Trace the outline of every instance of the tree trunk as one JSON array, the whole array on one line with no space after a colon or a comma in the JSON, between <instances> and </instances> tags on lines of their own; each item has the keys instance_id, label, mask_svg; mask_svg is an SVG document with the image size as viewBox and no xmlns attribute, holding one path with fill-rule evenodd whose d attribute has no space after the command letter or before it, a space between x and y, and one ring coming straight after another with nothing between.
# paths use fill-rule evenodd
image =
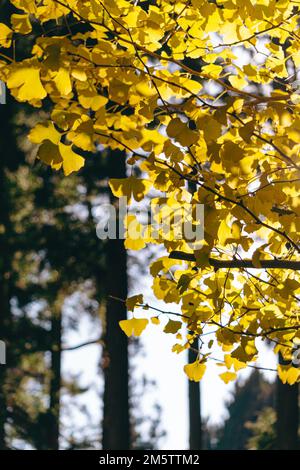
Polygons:
<instances>
[{"instance_id":1,"label":"tree trunk","mask_svg":"<svg viewBox=\"0 0 300 470\"><path fill-rule=\"evenodd\" d=\"M201 450L203 446L202 426L201 411L201 390L200 381L199 383L189 380L188 383L189 407L189 450ZM199 349L199 342L196 338L192 345L192 349L188 349L188 362L190 363L195 362L198 354L194 351ZM189 183L189 191L192 195L196 192L197 188L194 183Z\"/></svg>"},{"instance_id":2,"label":"tree trunk","mask_svg":"<svg viewBox=\"0 0 300 470\"><path fill-rule=\"evenodd\" d=\"M277 414L276 431L277 436L276 448L279 450L292 450L299 449L298 428L299 411L298 396L299 384L290 385L282 383L279 378L277 378L276 389L276 410ZM285 364L281 356L279 358L279 364Z\"/></svg>"},{"instance_id":3,"label":"tree trunk","mask_svg":"<svg viewBox=\"0 0 300 470\"><path fill-rule=\"evenodd\" d=\"M8 356L7 365L0 365L0 450L6 449L5 425L7 418L7 408L5 387L7 368L10 363L10 354L9 335L10 329L9 325L11 320L10 302L12 253L9 242L11 232L10 213L10 193L6 173L8 164L15 158L15 140L11 130L11 121L13 114L12 109L10 105L0 105L0 121L1 125L0 132L0 147L1 151L0 160L0 192L1 196L0 213L0 340L5 341Z\"/></svg>"},{"instance_id":4,"label":"tree trunk","mask_svg":"<svg viewBox=\"0 0 300 470\"><path fill-rule=\"evenodd\" d=\"M202 431L201 408L201 392L200 383L195 382L188 380L189 404L189 450L201 450L203 445L202 440ZM188 362L191 363L195 361L197 355L194 350L188 349ZM195 340L192 347L195 349L198 349L198 340Z\"/></svg>"},{"instance_id":5,"label":"tree trunk","mask_svg":"<svg viewBox=\"0 0 300 470\"><path fill-rule=\"evenodd\" d=\"M128 339L119 326L119 322L127 318L127 310L124 303L114 300L110 296L126 300L128 292L127 269L127 256L123 240L107 240L106 253L107 258L106 301L106 321L104 339L103 363L105 383L104 387L103 434L102 444L104 450L123 450L130 449L129 391L128 354ZM108 156L108 174L110 178L126 178L126 171L125 156L123 152L115 151ZM111 195L111 203L116 205L116 199Z\"/></svg>"},{"instance_id":6,"label":"tree trunk","mask_svg":"<svg viewBox=\"0 0 300 470\"><path fill-rule=\"evenodd\" d=\"M5 342L6 346L8 345L8 340L7 335L8 331L9 311L9 298L7 278L8 273L7 258L6 234L2 233L0 236L0 340ZM7 409L5 388L6 382L6 364L0 365L0 450L6 450L5 433L5 425L7 417ZM0 168L0 191L3 198L5 201L5 178L3 168ZM5 221L6 217L4 205L1 204L0 213L0 226L7 228Z\"/></svg>"},{"instance_id":7,"label":"tree trunk","mask_svg":"<svg viewBox=\"0 0 300 470\"><path fill-rule=\"evenodd\" d=\"M61 351L62 329L62 325L61 304L58 308L54 307L53 315L51 323L52 323L51 333L52 339L51 364L50 396L48 438L47 448L53 450L59 450L60 424L60 406L61 384Z\"/></svg>"},{"instance_id":8,"label":"tree trunk","mask_svg":"<svg viewBox=\"0 0 300 470\"><path fill-rule=\"evenodd\" d=\"M7 357L6 359L7 365L0 365L0 450L7 449L5 426L7 419L7 402L5 388L7 370L8 366L13 367L13 356L11 349L9 335L10 335L11 313L10 302L12 289L11 280L12 262L13 250L10 244L10 237L13 233L11 228L10 219L10 208L11 204L9 187L6 175L7 170L13 171L22 160L20 152L17 147L16 138L14 131L13 120L16 114L17 104L7 95L7 104L0 104L0 192L1 196L0 213L0 340L5 342ZM9 23L10 15L17 10L8 0L0 0L1 22ZM19 43L17 47L19 53Z\"/></svg>"}]
</instances>

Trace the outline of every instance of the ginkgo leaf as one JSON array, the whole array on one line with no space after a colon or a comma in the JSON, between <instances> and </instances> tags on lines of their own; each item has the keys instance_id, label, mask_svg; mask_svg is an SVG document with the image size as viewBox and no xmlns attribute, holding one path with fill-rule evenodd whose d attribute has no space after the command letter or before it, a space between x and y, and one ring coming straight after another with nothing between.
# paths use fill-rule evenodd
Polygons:
<instances>
[{"instance_id":1,"label":"ginkgo leaf","mask_svg":"<svg viewBox=\"0 0 300 470\"><path fill-rule=\"evenodd\" d=\"M83 92L85 93L80 93L79 98L78 97L80 103L83 107L87 109L91 108L94 111L98 111L99 109L107 104L108 100L106 97L96 94L96 92L92 93L93 92L86 93L88 92Z\"/></svg>"},{"instance_id":2,"label":"ginkgo leaf","mask_svg":"<svg viewBox=\"0 0 300 470\"><path fill-rule=\"evenodd\" d=\"M80 156L73 151L71 147L61 143L54 143L48 139L43 141L38 151L38 157L45 163L51 166L52 168L57 170L63 167L64 173L67 176L74 172L78 171L84 164L84 158ZM37 139L41 138L41 135L37 134L38 135L33 134L33 139ZM42 133L46 130L41 125Z\"/></svg>"},{"instance_id":3,"label":"ginkgo leaf","mask_svg":"<svg viewBox=\"0 0 300 470\"><path fill-rule=\"evenodd\" d=\"M138 294L130 297L126 299L126 305L128 310L130 311L134 311L134 309L139 303L139 305L143 304L143 296L142 294Z\"/></svg>"},{"instance_id":4,"label":"ginkgo leaf","mask_svg":"<svg viewBox=\"0 0 300 470\"><path fill-rule=\"evenodd\" d=\"M113 193L116 197L123 197L121 196L127 197L129 203L132 197L137 201L141 201L144 197L149 191L152 185L150 181L144 179L140 179L133 176L129 176L131 177L120 179L110 179L109 185Z\"/></svg>"},{"instance_id":5,"label":"ginkgo leaf","mask_svg":"<svg viewBox=\"0 0 300 470\"><path fill-rule=\"evenodd\" d=\"M234 88L242 89L246 87L248 85L248 81L243 77L236 75L231 75L229 78L229 80L231 84Z\"/></svg>"},{"instance_id":6,"label":"ginkgo leaf","mask_svg":"<svg viewBox=\"0 0 300 470\"><path fill-rule=\"evenodd\" d=\"M257 268L261 268L262 267L260 259L264 249L265 248L268 246L268 243L267 243L260 246L253 252L252 259L253 266Z\"/></svg>"},{"instance_id":7,"label":"ginkgo leaf","mask_svg":"<svg viewBox=\"0 0 300 470\"><path fill-rule=\"evenodd\" d=\"M205 322L209 320L212 316L212 313L210 309L208 309L203 308L200 310L201 309L197 309L195 312L195 314L200 321Z\"/></svg>"},{"instance_id":8,"label":"ginkgo leaf","mask_svg":"<svg viewBox=\"0 0 300 470\"><path fill-rule=\"evenodd\" d=\"M289 364L290 365L283 365L279 364L277 368L279 377L284 384L287 383L290 385L292 385L298 382L300 382L300 369Z\"/></svg>"},{"instance_id":9,"label":"ginkgo leaf","mask_svg":"<svg viewBox=\"0 0 300 470\"><path fill-rule=\"evenodd\" d=\"M58 146L49 140L45 140L41 145L39 148L38 152L38 156L41 161L55 169L59 169L62 165L63 161L63 159L59 150Z\"/></svg>"},{"instance_id":10,"label":"ginkgo leaf","mask_svg":"<svg viewBox=\"0 0 300 470\"><path fill-rule=\"evenodd\" d=\"M206 370L206 366L205 363L202 363L197 360L194 363L188 364L184 366L184 371L188 377L191 381L199 382L203 377Z\"/></svg>"},{"instance_id":11,"label":"ginkgo leaf","mask_svg":"<svg viewBox=\"0 0 300 470\"><path fill-rule=\"evenodd\" d=\"M11 21L13 30L18 33L25 35L31 32L32 30L32 26L28 14L13 14L11 17Z\"/></svg>"},{"instance_id":12,"label":"ginkgo leaf","mask_svg":"<svg viewBox=\"0 0 300 470\"><path fill-rule=\"evenodd\" d=\"M225 245L228 239L230 239L232 234L231 229L228 225L226 219L225 219L221 221L218 231L218 235L219 241L221 245Z\"/></svg>"},{"instance_id":13,"label":"ginkgo leaf","mask_svg":"<svg viewBox=\"0 0 300 470\"><path fill-rule=\"evenodd\" d=\"M68 139L75 145L80 148L87 151L95 151L95 141L93 121L91 119L88 115L83 114L79 119L77 119L73 125L72 130L67 135Z\"/></svg>"},{"instance_id":14,"label":"ginkgo leaf","mask_svg":"<svg viewBox=\"0 0 300 470\"><path fill-rule=\"evenodd\" d=\"M208 65L207 65L202 68L203 72L213 78L218 78L222 72L223 68L220 65L210 64Z\"/></svg>"},{"instance_id":15,"label":"ginkgo leaf","mask_svg":"<svg viewBox=\"0 0 300 470\"><path fill-rule=\"evenodd\" d=\"M132 335L137 337L141 335L141 334L147 326L149 322L147 319L139 319L133 318L129 320L123 320L119 322L119 324L121 328L128 337L132 336Z\"/></svg>"},{"instance_id":16,"label":"ginkgo leaf","mask_svg":"<svg viewBox=\"0 0 300 470\"><path fill-rule=\"evenodd\" d=\"M235 372L236 372L241 369L245 368L247 365L246 363L239 361L228 354L225 354L224 359L224 361L228 369L230 369L233 365Z\"/></svg>"},{"instance_id":17,"label":"ginkgo leaf","mask_svg":"<svg viewBox=\"0 0 300 470\"><path fill-rule=\"evenodd\" d=\"M181 327L182 327L182 323L179 321L175 321L170 319L166 325L164 329L164 332L167 333L176 334Z\"/></svg>"},{"instance_id":18,"label":"ginkgo leaf","mask_svg":"<svg viewBox=\"0 0 300 470\"><path fill-rule=\"evenodd\" d=\"M35 3L30 0L11 0L11 3L17 7L19 9L27 12L28 13L32 13L32 14L36 13L37 9L37 7Z\"/></svg>"},{"instance_id":19,"label":"ginkgo leaf","mask_svg":"<svg viewBox=\"0 0 300 470\"><path fill-rule=\"evenodd\" d=\"M146 247L146 243L142 238L136 239L128 238L128 236L125 240L124 245L127 250L139 251L140 250Z\"/></svg>"},{"instance_id":20,"label":"ginkgo leaf","mask_svg":"<svg viewBox=\"0 0 300 470\"><path fill-rule=\"evenodd\" d=\"M40 77L40 72L39 68L35 62L25 63L15 68L11 69L7 82L7 85L11 90L14 95L18 100L22 102L27 101L33 101L40 100L44 99L47 95L46 91L42 84Z\"/></svg>"},{"instance_id":21,"label":"ginkgo leaf","mask_svg":"<svg viewBox=\"0 0 300 470\"><path fill-rule=\"evenodd\" d=\"M73 172L75 172L79 170L83 167L85 162L84 158L79 155L72 150L72 146L60 143L59 146L59 150L63 160L63 164L64 174L67 176L71 174Z\"/></svg>"},{"instance_id":22,"label":"ginkgo leaf","mask_svg":"<svg viewBox=\"0 0 300 470\"><path fill-rule=\"evenodd\" d=\"M257 268L261 268L262 266L260 261L261 253L261 249L259 248L255 250L252 256L252 260L253 266Z\"/></svg>"},{"instance_id":23,"label":"ginkgo leaf","mask_svg":"<svg viewBox=\"0 0 300 470\"><path fill-rule=\"evenodd\" d=\"M68 70L62 67L58 70L58 71L54 79L55 84L62 96L68 95L72 90L72 84L70 74Z\"/></svg>"},{"instance_id":24,"label":"ginkgo leaf","mask_svg":"<svg viewBox=\"0 0 300 470\"><path fill-rule=\"evenodd\" d=\"M2 23L0 23L0 46L5 48L9 48L10 47L12 42L13 32L9 27Z\"/></svg>"},{"instance_id":25,"label":"ginkgo leaf","mask_svg":"<svg viewBox=\"0 0 300 470\"><path fill-rule=\"evenodd\" d=\"M166 130L168 136L173 138L183 146L189 146L193 144L198 140L198 136L197 133L189 129L186 123L182 122L179 118L174 118L176 119L171 120Z\"/></svg>"},{"instance_id":26,"label":"ginkgo leaf","mask_svg":"<svg viewBox=\"0 0 300 470\"><path fill-rule=\"evenodd\" d=\"M224 383L227 384L232 381L236 380L237 376L237 374L233 372L228 371L221 374L219 374L219 376Z\"/></svg>"},{"instance_id":27,"label":"ginkgo leaf","mask_svg":"<svg viewBox=\"0 0 300 470\"><path fill-rule=\"evenodd\" d=\"M56 130L52 122L50 121L46 121L48 122L38 124L30 131L29 135L29 139L32 143L39 144L43 142L44 140L48 140L52 142L53 144L57 144L59 143L61 138L61 134Z\"/></svg>"},{"instance_id":28,"label":"ginkgo leaf","mask_svg":"<svg viewBox=\"0 0 300 470\"><path fill-rule=\"evenodd\" d=\"M180 277L177 284L177 289L179 289L180 294L182 294L187 290L192 279L192 276L188 274L184 274L180 276Z\"/></svg>"},{"instance_id":29,"label":"ginkgo leaf","mask_svg":"<svg viewBox=\"0 0 300 470\"><path fill-rule=\"evenodd\" d=\"M290 367L289 371L288 369L286 380L289 385L293 385L300 382L300 369L295 367Z\"/></svg>"},{"instance_id":30,"label":"ginkgo leaf","mask_svg":"<svg viewBox=\"0 0 300 470\"><path fill-rule=\"evenodd\" d=\"M135 215L130 214L125 218L126 235L125 242L124 242L126 249L136 250L140 250L144 248L146 244L149 239L146 235L146 227L139 223Z\"/></svg>"}]
</instances>

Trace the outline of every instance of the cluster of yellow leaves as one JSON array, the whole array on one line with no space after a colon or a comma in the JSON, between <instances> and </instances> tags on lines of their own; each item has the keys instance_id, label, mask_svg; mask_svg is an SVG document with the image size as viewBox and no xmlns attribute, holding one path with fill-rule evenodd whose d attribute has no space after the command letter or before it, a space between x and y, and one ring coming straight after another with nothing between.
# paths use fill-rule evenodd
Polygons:
<instances>
[{"instance_id":1,"label":"cluster of yellow leaves","mask_svg":"<svg viewBox=\"0 0 300 470\"><path fill-rule=\"evenodd\" d=\"M166 325L163 331L176 336L175 353L190 347L195 337L212 330L216 333L207 346L209 355L215 343L223 349L226 371L220 375L226 383L235 379L238 369L257 359L257 338L272 341L274 351L290 362L300 333L299 316L300 281L298 271L286 269L261 269L265 260L299 261L300 201L299 197L300 105L297 69L300 65L299 19L300 9L296 2L285 0L221 0L214 2L207 0L158 0L150 4L125 0L11 0L16 9L8 24L0 23L0 76L16 99L40 108L46 100L52 103L50 120L37 125L30 133L30 140L39 146L38 158L56 170L62 168L66 176L84 165L83 152L96 152L100 148L122 149L127 151L133 173L128 179L111 180L110 187L115 195L139 202L153 190L160 193L150 204L162 206L155 214L156 224L170 220L169 229L160 228L154 237L149 229L143 230L135 217L127 220L127 249L142 249L149 242L163 245L167 253L179 251L195 258L195 263L164 257L154 262L150 269L154 278L153 289L157 299L180 306L181 318ZM178 213L194 228L202 224L195 208L204 204L204 234L198 244L185 235L177 236L181 229ZM132 318L120 324L127 335L140 335L149 320ZM12 45L25 35L33 46L30 54L23 61L15 57ZM184 369L191 380L199 380L205 372L206 355ZM216 268L216 262L236 261L249 258L255 271L240 267ZM279 376L290 384L299 380L298 368L279 369ZM143 301L139 298L127 303L130 310ZM32 24L42 24L41 34L33 33ZM141 241L130 234L142 231L145 238ZM134 176L136 167L143 174L139 179ZM190 332L181 335L182 325ZM160 323L155 316L151 323Z\"/></svg>"}]
</instances>

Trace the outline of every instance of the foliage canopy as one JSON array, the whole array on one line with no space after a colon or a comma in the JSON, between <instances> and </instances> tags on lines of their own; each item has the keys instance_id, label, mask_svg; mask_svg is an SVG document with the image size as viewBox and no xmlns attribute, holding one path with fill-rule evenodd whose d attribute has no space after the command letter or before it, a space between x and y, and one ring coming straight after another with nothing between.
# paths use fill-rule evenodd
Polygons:
<instances>
[{"instance_id":1,"label":"foliage canopy","mask_svg":"<svg viewBox=\"0 0 300 470\"><path fill-rule=\"evenodd\" d=\"M177 336L174 351L178 353L190 347L196 335L204 342L197 361L184 369L192 380L199 380L205 372L205 364L217 343L225 351L221 378L226 382L235 379L237 371L256 360L258 339L271 342L276 353L280 352L288 364L279 367L278 373L282 380L291 384L300 380L300 370L292 362L293 354L300 343L299 304L300 295L299 254L300 203L299 198L300 103L297 76L300 63L299 10L298 2L285 0L158 0L154 1L106 0L10 0L16 9L9 24L0 24L0 76L16 100L41 108L45 102L51 103L51 118L33 128L29 136L32 142L39 145L38 158L56 170L62 168L66 176L84 165L83 151L94 153L99 147L126 150L132 173L127 181L111 181L111 189L117 196L128 195L141 202L151 188L155 190L154 202L163 202L169 207L201 204L205 206L205 241L195 249L186 239L176 239L173 231L150 241L164 246L168 255L154 261L150 268L155 296L167 303L177 303L182 310L164 332ZM14 53L14 46L21 34L33 42L31 54L20 60ZM149 317L129 320L121 325L126 334L140 334L147 325ZM129 305L153 311L138 295ZM141 249L144 243L129 243L127 247ZM212 339L204 346L205 334ZM159 323L157 312L152 323Z\"/></svg>"}]
</instances>

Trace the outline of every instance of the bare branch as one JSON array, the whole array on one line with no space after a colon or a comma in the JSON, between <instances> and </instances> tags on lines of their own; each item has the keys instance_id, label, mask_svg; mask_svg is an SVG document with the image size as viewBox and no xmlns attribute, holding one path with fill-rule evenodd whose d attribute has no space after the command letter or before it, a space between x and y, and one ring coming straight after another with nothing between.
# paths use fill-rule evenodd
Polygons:
<instances>
[{"instance_id":1,"label":"bare branch","mask_svg":"<svg viewBox=\"0 0 300 470\"><path fill-rule=\"evenodd\" d=\"M296 271L300 269L300 261L286 260L277 259L267 260L261 260L260 263L261 267L257 266L259 265L254 266L253 261L250 259L241 260L243 259L222 260L220 259L210 258L209 261L211 266L217 269L240 268L263 269L288 269ZM170 258L180 260L191 262L196 262L195 254L176 251L170 253Z\"/></svg>"},{"instance_id":2,"label":"bare branch","mask_svg":"<svg viewBox=\"0 0 300 470\"><path fill-rule=\"evenodd\" d=\"M73 346L67 347L62 348L62 352L71 351L73 351L81 348L84 347L96 344L103 344L103 340L100 338L97 339L88 341L87 341L83 343Z\"/></svg>"}]
</instances>

